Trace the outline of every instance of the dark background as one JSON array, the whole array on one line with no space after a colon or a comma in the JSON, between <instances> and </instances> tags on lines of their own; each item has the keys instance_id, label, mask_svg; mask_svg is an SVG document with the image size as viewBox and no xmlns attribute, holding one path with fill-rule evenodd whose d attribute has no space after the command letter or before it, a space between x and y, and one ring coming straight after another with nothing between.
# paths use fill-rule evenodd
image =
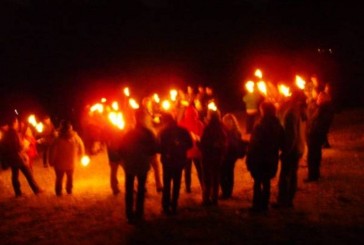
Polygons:
<instances>
[{"instance_id":1,"label":"dark background","mask_svg":"<svg viewBox=\"0 0 364 245\"><path fill-rule=\"evenodd\" d=\"M123 83L137 89L140 96L150 91L173 85L183 88L189 84L196 86L200 84L213 86L224 110L242 109L243 82L250 78L256 68L261 68L272 81L291 81L297 72L308 77L313 73L318 74L322 80L332 83L337 109L364 105L362 95L363 42L359 8L346 2L318 1L278 1L260 0L210 1L204 4L197 1L138 0L131 1L81 0L76 1L46 0L6 0L1 2L1 91L2 107L17 107L24 111L37 108L44 113L64 115L76 112L94 96L101 96L109 91L121 88Z\"/></svg>"}]
</instances>

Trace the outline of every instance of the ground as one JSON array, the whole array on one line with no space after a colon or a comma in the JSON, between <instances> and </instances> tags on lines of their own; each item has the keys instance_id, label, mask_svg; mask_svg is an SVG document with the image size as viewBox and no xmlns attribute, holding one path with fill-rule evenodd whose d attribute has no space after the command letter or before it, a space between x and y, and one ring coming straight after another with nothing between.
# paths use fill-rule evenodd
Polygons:
<instances>
[{"instance_id":1,"label":"ground","mask_svg":"<svg viewBox=\"0 0 364 245\"><path fill-rule=\"evenodd\" d=\"M218 207L205 208L201 206L201 191L194 171L192 193L186 193L182 184L179 215L168 218L161 213L161 194L156 192L152 171L148 175L145 222L138 225L127 224L124 213L124 195L123 191L118 196L113 196L109 184L109 168L105 154L101 153L92 157L91 165L86 168L78 166L75 173L74 194L56 197L54 193L54 172L52 168L44 168L39 160L35 163L34 174L36 179L46 191L38 196L33 194L21 174L22 187L25 197L15 199L10 180L10 170L0 171L0 240L2 245L9 244L180 244L355 244L364 238L364 110L347 110L336 114L333 126L329 138L333 148L323 150L322 179L316 183L304 183L303 179L308 175L305 157L300 162L298 188L294 210L278 210L272 209L266 214L251 214L248 210L251 204L252 194L252 180L246 169L244 159L238 161L235 170L236 177L233 198L229 200L220 200ZM277 193L277 177L272 182L271 202L275 201ZM120 186L123 190L123 172L120 168L119 173Z\"/></svg>"}]
</instances>

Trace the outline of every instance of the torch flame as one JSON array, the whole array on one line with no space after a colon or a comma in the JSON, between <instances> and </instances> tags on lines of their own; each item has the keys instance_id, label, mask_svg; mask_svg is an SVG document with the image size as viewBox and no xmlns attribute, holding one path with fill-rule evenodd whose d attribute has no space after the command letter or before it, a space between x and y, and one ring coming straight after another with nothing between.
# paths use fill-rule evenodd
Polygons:
<instances>
[{"instance_id":1,"label":"torch flame","mask_svg":"<svg viewBox=\"0 0 364 245\"><path fill-rule=\"evenodd\" d=\"M98 103L94 104L92 107L91 105L90 112L94 112L96 111L100 113L102 113L104 110L104 106L102 104Z\"/></svg>"},{"instance_id":2,"label":"torch flame","mask_svg":"<svg viewBox=\"0 0 364 245\"><path fill-rule=\"evenodd\" d=\"M266 97L267 93L267 87L265 82L263 81L259 81L257 84L259 91L262 92Z\"/></svg>"},{"instance_id":3,"label":"torch flame","mask_svg":"<svg viewBox=\"0 0 364 245\"><path fill-rule=\"evenodd\" d=\"M255 76L261 79L262 79L263 75L261 70L260 69L256 69L255 73L254 74Z\"/></svg>"},{"instance_id":4,"label":"torch flame","mask_svg":"<svg viewBox=\"0 0 364 245\"><path fill-rule=\"evenodd\" d=\"M123 90L124 95L127 97L131 96L130 95L130 91L128 87L125 87Z\"/></svg>"},{"instance_id":5,"label":"torch flame","mask_svg":"<svg viewBox=\"0 0 364 245\"><path fill-rule=\"evenodd\" d=\"M296 74L296 79L295 83L298 88L302 90L305 88L306 82L304 79L297 75Z\"/></svg>"},{"instance_id":6,"label":"torch flame","mask_svg":"<svg viewBox=\"0 0 364 245\"><path fill-rule=\"evenodd\" d=\"M156 103L160 103L160 99L158 94L156 93L154 93L153 96L153 98Z\"/></svg>"},{"instance_id":7,"label":"torch flame","mask_svg":"<svg viewBox=\"0 0 364 245\"><path fill-rule=\"evenodd\" d=\"M37 123L35 127L38 133L42 133L44 129L44 127L43 123L39 122L41 123Z\"/></svg>"},{"instance_id":8,"label":"torch flame","mask_svg":"<svg viewBox=\"0 0 364 245\"><path fill-rule=\"evenodd\" d=\"M108 100L105 98L101 98L100 102L101 101L103 103L104 103Z\"/></svg>"},{"instance_id":9,"label":"torch flame","mask_svg":"<svg viewBox=\"0 0 364 245\"><path fill-rule=\"evenodd\" d=\"M90 161L90 160L89 156L85 155L83 157L82 155L81 162L82 166L87 167L89 165Z\"/></svg>"},{"instance_id":10,"label":"torch flame","mask_svg":"<svg viewBox=\"0 0 364 245\"><path fill-rule=\"evenodd\" d=\"M288 97L292 95L292 94L289 87L283 84L279 84L281 85L278 85L278 89L281 94L286 97Z\"/></svg>"},{"instance_id":11,"label":"torch flame","mask_svg":"<svg viewBox=\"0 0 364 245\"><path fill-rule=\"evenodd\" d=\"M36 126L37 122L34 114L33 114L28 117L28 121L31 125Z\"/></svg>"},{"instance_id":12,"label":"torch flame","mask_svg":"<svg viewBox=\"0 0 364 245\"><path fill-rule=\"evenodd\" d=\"M171 106L171 104L169 100L164 100L162 103L162 108L167 111L170 110Z\"/></svg>"},{"instance_id":13,"label":"torch flame","mask_svg":"<svg viewBox=\"0 0 364 245\"><path fill-rule=\"evenodd\" d=\"M137 103L135 99L131 98L129 100L129 105L134 109L138 109L139 108L139 104Z\"/></svg>"},{"instance_id":14,"label":"torch flame","mask_svg":"<svg viewBox=\"0 0 364 245\"><path fill-rule=\"evenodd\" d=\"M253 93L254 92L254 88L255 84L253 81L250 81L246 82L245 86L246 90L250 93Z\"/></svg>"},{"instance_id":15,"label":"torch flame","mask_svg":"<svg viewBox=\"0 0 364 245\"><path fill-rule=\"evenodd\" d=\"M208 109L213 111L217 111L217 107L214 101L212 101L208 103Z\"/></svg>"},{"instance_id":16,"label":"torch flame","mask_svg":"<svg viewBox=\"0 0 364 245\"><path fill-rule=\"evenodd\" d=\"M110 112L108 115L108 117L111 123L117 127L122 130L123 129L125 128L125 122L123 116L124 115L120 112Z\"/></svg>"},{"instance_id":17,"label":"torch flame","mask_svg":"<svg viewBox=\"0 0 364 245\"><path fill-rule=\"evenodd\" d=\"M173 89L171 90L170 91L170 97L172 101L176 101L178 92L176 91L178 90Z\"/></svg>"},{"instance_id":18,"label":"torch flame","mask_svg":"<svg viewBox=\"0 0 364 245\"><path fill-rule=\"evenodd\" d=\"M111 106L115 111L118 111L119 110L119 106L117 101L114 101Z\"/></svg>"}]
</instances>

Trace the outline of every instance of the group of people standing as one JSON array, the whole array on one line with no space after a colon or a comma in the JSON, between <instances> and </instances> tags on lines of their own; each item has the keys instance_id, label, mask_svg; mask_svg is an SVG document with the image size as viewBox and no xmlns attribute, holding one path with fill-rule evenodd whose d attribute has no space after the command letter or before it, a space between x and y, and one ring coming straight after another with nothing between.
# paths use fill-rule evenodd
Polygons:
<instances>
[{"instance_id":1,"label":"group of people standing","mask_svg":"<svg viewBox=\"0 0 364 245\"><path fill-rule=\"evenodd\" d=\"M306 95L297 90L278 107L269 101L260 102L258 111L254 110L254 118L258 112L259 119L251 126L252 118L248 117L247 133L251 135L249 142L243 140L236 117L230 112L222 116L220 111L207 108L207 102L196 106L192 94L189 99L189 105L185 107L182 114L178 116L167 113L161 115L163 126L156 128L151 125L152 118L146 107L134 111L134 126L122 133L109 132L105 137L110 166L110 185L115 196L120 193L117 177L117 171L119 164L123 167L125 175L125 211L128 222L133 223L143 219L147 175L151 165L153 167L158 191L162 192L161 204L163 212L168 216L178 213L178 202L183 171L186 192L191 193L191 167L195 166L202 193L202 205L207 206L216 206L220 198L227 199L232 197L234 182L234 170L237 159L246 157L247 168L254 180L252 210L260 212L268 210L270 197L270 181L277 174L279 159L281 163L281 170L279 176L277 207L292 207L297 187L297 177L298 165L307 145L308 176L307 181L317 181L320 176L321 148L324 143L332 117L329 95L323 90L319 92L316 88ZM85 153L85 149L82 139L73 129L70 122L62 121L47 150L46 162L55 168L55 194L61 197L63 177L67 175L66 192L72 195L74 167ZM35 194L42 193L41 189L34 179L29 163L29 159L24 152L23 135L18 131L18 120L14 117L8 124L1 141L1 162L10 165L12 172L12 182L16 196L22 195L18 178L19 170L23 173ZM136 200L134 202L134 180L138 182ZM160 180L158 163L162 165L163 184ZM220 188L222 193L219 197Z\"/></svg>"},{"instance_id":2,"label":"group of people standing","mask_svg":"<svg viewBox=\"0 0 364 245\"><path fill-rule=\"evenodd\" d=\"M34 158L38 155L38 146L42 147L43 154L42 158L44 167L52 166L55 171L55 192L57 196L62 196L64 174L66 177L66 192L71 195L73 187L73 176L75 167L85 153L83 142L79 135L73 129L72 124L68 121L64 120L60 123L60 127L56 130L50 122L46 126L48 127L40 139L36 139L29 126L16 115L10 115L7 120L6 125L2 127L2 135L0 143L0 161L3 169L11 168L11 174L12 184L16 197L22 196L22 192L19 179L19 172L22 172L35 195L44 192L35 179L32 166ZM48 117L46 121L50 120Z\"/></svg>"},{"instance_id":3,"label":"group of people standing","mask_svg":"<svg viewBox=\"0 0 364 245\"><path fill-rule=\"evenodd\" d=\"M229 113L221 117L220 111L207 110L206 120L201 120L197 107L192 103L185 108L182 118L178 120L171 113L165 113L161 116L163 125L157 130L150 127L151 115L143 108L135 111L135 126L120 137L118 143L110 144L108 151L109 159L113 158L112 162L121 164L125 173L125 211L128 222L133 223L143 218L147 174L152 163L155 163L156 154L162 166L163 177L162 198L162 211L167 215L172 215L178 213L178 202L183 171L185 178L185 189L187 193L191 193L191 167L195 165L202 193L202 205L207 206L218 206L219 190L221 185L223 199L232 197L234 178L234 168L236 160L245 154L247 143L242 140L242 136L235 116ZM136 178L138 182L136 204L134 206L134 182ZM115 187L115 174L113 174L111 184L114 194L119 193L114 191ZM117 160L114 156L119 156Z\"/></svg>"},{"instance_id":4,"label":"group of people standing","mask_svg":"<svg viewBox=\"0 0 364 245\"><path fill-rule=\"evenodd\" d=\"M278 106L268 101L259 102L259 110L260 118L252 129L251 126L247 124L247 131L251 130L251 136L246 159L247 167L251 174L254 180L254 189L252 211L265 211L269 208L270 190L270 180L277 175L279 159L281 163L281 169L279 174L278 189L278 200L272 207L279 208L290 208L294 205L293 201L297 190L297 175L299 163L307 147L307 155L308 177L303 181L308 182L318 181L320 177L320 167L322 155L322 148L329 146L327 135L333 118L334 112L330 95L328 89L328 85L323 86L319 84L316 76L312 76L312 81L307 90L303 91L298 89L293 91L291 96L282 101Z\"/></svg>"}]
</instances>

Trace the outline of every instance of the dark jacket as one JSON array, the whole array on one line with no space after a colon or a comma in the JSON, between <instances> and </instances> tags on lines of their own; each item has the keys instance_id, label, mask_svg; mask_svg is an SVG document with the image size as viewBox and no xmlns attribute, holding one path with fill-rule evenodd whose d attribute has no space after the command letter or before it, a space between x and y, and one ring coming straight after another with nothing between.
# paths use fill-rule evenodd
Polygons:
<instances>
[{"instance_id":1,"label":"dark jacket","mask_svg":"<svg viewBox=\"0 0 364 245\"><path fill-rule=\"evenodd\" d=\"M222 160L226 153L227 147L227 138L225 130L223 125L220 121L216 120L211 120L206 126L203 132L201 139L200 147L202 154L202 158L206 160L206 159L217 160ZM219 161L216 162L219 163Z\"/></svg>"},{"instance_id":2,"label":"dark jacket","mask_svg":"<svg viewBox=\"0 0 364 245\"><path fill-rule=\"evenodd\" d=\"M135 128L130 130L123 136L120 149L120 154L123 161L123 166L126 174L141 175L147 173L150 167L150 163L151 157L157 153L157 140L152 131L145 127L139 124L137 124Z\"/></svg>"},{"instance_id":3,"label":"dark jacket","mask_svg":"<svg viewBox=\"0 0 364 245\"><path fill-rule=\"evenodd\" d=\"M17 167L19 167L24 164L27 164L28 160L28 158L26 154L20 137L17 131L11 128L9 128L4 134L2 140L2 145L1 149L2 153L2 161L4 166Z\"/></svg>"},{"instance_id":4,"label":"dark jacket","mask_svg":"<svg viewBox=\"0 0 364 245\"><path fill-rule=\"evenodd\" d=\"M279 156L279 151L282 147L284 138L284 132L282 127L277 117L267 116L262 118L258 124L254 127L248 148L247 159L246 158L247 167L253 177L273 178L276 174L278 166Z\"/></svg>"},{"instance_id":5,"label":"dark jacket","mask_svg":"<svg viewBox=\"0 0 364 245\"><path fill-rule=\"evenodd\" d=\"M162 164L168 167L178 168L182 168L185 166L187 159L187 151L193 146L193 142L189 132L185 128L181 127L176 124L173 124L168 126L161 131L159 135L160 142L161 160Z\"/></svg>"}]
</instances>

